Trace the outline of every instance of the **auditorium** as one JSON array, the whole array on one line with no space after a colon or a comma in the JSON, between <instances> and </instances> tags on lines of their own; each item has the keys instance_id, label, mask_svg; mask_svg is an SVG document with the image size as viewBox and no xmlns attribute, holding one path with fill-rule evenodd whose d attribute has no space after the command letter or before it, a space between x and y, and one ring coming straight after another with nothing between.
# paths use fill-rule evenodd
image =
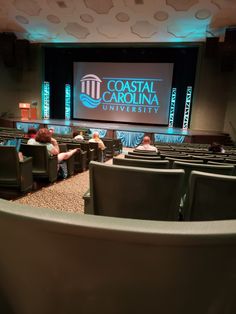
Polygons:
<instances>
[{"instance_id":1,"label":"auditorium","mask_svg":"<svg viewBox=\"0 0 236 314\"><path fill-rule=\"evenodd\" d=\"M0 313L7 314L128 314L132 313L189 314L236 314L235 288L236 274L236 25L236 0L16 0L12 1L2 0L0 10L0 280Z\"/></svg>"}]
</instances>

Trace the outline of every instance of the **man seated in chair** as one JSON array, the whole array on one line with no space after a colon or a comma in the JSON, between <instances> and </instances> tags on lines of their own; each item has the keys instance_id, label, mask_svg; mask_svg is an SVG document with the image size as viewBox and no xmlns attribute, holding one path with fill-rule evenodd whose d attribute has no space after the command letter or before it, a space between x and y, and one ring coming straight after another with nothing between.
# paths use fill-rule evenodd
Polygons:
<instances>
[{"instance_id":1,"label":"man seated in chair","mask_svg":"<svg viewBox=\"0 0 236 314\"><path fill-rule=\"evenodd\" d=\"M157 152L157 148L149 143L151 143L151 141L149 136L145 136L143 139L143 140L142 144L137 147L136 146L136 150L140 150L153 151Z\"/></svg>"},{"instance_id":2,"label":"man seated in chair","mask_svg":"<svg viewBox=\"0 0 236 314\"><path fill-rule=\"evenodd\" d=\"M89 142L94 143L98 143L98 146L101 151L101 160L99 160L103 162L105 157L105 156L104 152L106 147L105 146L104 142L100 139L99 132L95 131L92 135L92 137L89 141Z\"/></svg>"}]
</instances>

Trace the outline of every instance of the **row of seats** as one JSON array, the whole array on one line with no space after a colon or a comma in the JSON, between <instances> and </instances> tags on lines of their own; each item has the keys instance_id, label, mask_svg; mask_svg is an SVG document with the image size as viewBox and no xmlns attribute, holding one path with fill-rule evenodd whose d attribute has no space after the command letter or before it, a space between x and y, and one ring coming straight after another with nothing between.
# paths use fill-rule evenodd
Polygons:
<instances>
[{"instance_id":1,"label":"row of seats","mask_svg":"<svg viewBox=\"0 0 236 314\"><path fill-rule=\"evenodd\" d=\"M49 156L46 146L42 145L33 145L21 144L20 151L24 156L23 160L20 160L18 154L16 147L12 146L0 146L0 189L13 189L21 193L25 193L31 190L33 186L33 181L36 180L45 179L52 183L56 181L58 177L58 163L57 156ZM70 176L74 174L74 172L81 172L87 169L87 152L80 150L66 161L67 169L67 175Z\"/></svg>"},{"instance_id":2,"label":"row of seats","mask_svg":"<svg viewBox=\"0 0 236 314\"><path fill-rule=\"evenodd\" d=\"M157 154L156 152L138 151L134 151L136 150L129 152L123 157L130 159L140 160L140 159L148 161L168 160L169 162L169 167L172 168L173 164L176 161L187 162L198 164L219 164L224 165L226 166L231 164L235 169L235 174L236 172L236 157L235 159L231 158L225 158L214 156L209 156L205 155L203 156L197 155L199 156L193 155L187 155L179 153L180 154Z\"/></svg>"},{"instance_id":3,"label":"row of seats","mask_svg":"<svg viewBox=\"0 0 236 314\"><path fill-rule=\"evenodd\" d=\"M67 213L44 208L38 208L0 200L0 264L1 284L0 303L1 313L7 314L78 313L88 314L153 313L191 314L208 313L236 313L235 290L236 266L236 220L207 222L167 222L138 220Z\"/></svg>"},{"instance_id":4,"label":"row of seats","mask_svg":"<svg viewBox=\"0 0 236 314\"><path fill-rule=\"evenodd\" d=\"M236 189L236 176L232 176L233 166L228 166L224 167L212 165L211 172L217 171L215 173L211 173L193 170L195 165L184 165L180 163L175 163L174 169L156 169L144 167L136 167L128 165L114 165L100 164L96 162L90 162L90 190L84 195L85 209L85 213L92 214L119 217L155 220L172 220L176 221L180 219L181 199L185 200L181 214L184 220L206 220L229 219L236 218L236 195L234 192ZM203 168L194 168L200 170L207 170ZM104 182L112 182L112 184L104 184ZM119 160L116 157L115 163Z\"/></svg>"}]
</instances>

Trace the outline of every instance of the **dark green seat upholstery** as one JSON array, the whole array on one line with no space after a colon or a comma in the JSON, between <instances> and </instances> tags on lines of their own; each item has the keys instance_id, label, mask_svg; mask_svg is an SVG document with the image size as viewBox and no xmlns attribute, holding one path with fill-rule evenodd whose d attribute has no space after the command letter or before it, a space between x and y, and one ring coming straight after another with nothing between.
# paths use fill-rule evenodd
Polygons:
<instances>
[{"instance_id":1,"label":"dark green seat upholstery","mask_svg":"<svg viewBox=\"0 0 236 314\"><path fill-rule=\"evenodd\" d=\"M135 159L151 160L161 160L161 157L156 155L147 155L147 156L132 154L125 154L124 157L127 158L132 159L130 158Z\"/></svg>"},{"instance_id":2,"label":"dark green seat upholstery","mask_svg":"<svg viewBox=\"0 0 236 314\"><path fill-rule=\"evenodd\" d=\"M185 220L195 220L199 221L210 220L215 220L236 219L236 176L213 174L196 171L192 171L190 176L190 180L185 203L184 210L184 214Z\"/></svg>"},{"instance_id":3,"label":"dark green seat upholstery","mask_svg":"<svg viewBox=\"0 0 236 314\"><path fill-rule=\"evenodd\" d=\"M179 220L179 208L182 184L184 174L184 170L162 169L153 169L133 167L102 164L97 162L90 162L90 202L86 193L85 199L85 213L108 216L130 218L160 220Z\"/></svg>"},{"instance_id":4,"label":"dark green seat upholstery","mask_svg":"<svg viewBox=\"0 0 236 314\"><path fill-rule=\"evenodd\" d=\"M24 156L27 156L32 157L32 168L33 176L35 179L46 178L50 181L48 182L53 182L57 180L58 161L57 156L49 156L46 145L35 145L21 144L21 148L20 149Z\"/></svg>"},{"instance_id":5,"label":"dark green seat upholstery","mask_svg":"<svg viewBox=\"0 0 236 314\"><path fill-rule=\"evenodd\" d=\"M32 158L26 158L25 157L23 161L19 161L18 153L14 146L0 146L0 188L14 188L22 192L26 192L32 189L33 182L32 173Z\"/></svg>"},{"instance_id":6,"label":"dark green seat upholstery","mask_svg":"<svg viewBox=\"0 0 236 314\"><path fill-rule=\"evenodd\" d=\"M95 159L95 154L94 149L91 149L90 147L90 143L88 142L83 141L81 142L80 143L80 147L83 151L87 152L86 158L87 156L87 163L86 161L87 169L90 162L91 161Z\"/></svg>"},{"instance_id":7,"label":"dark green seat upholstery","mask_svg":"<svg viewBox=\"0 0 236 314\"><path fill-rule=\"evenodd\" d=\"M169 161L167 160L147 160L139 159L125 158L113 157L113 164L116 165L127 166L140 167L149 168L160 169L164 169L169 168Z\"/></svg>"},{"instance_id":8,"label":"dark green seat upholstery","mask_svg":"<svg viewBox=\"0 0 236 314\"><path fill-rule=\"evenodd\" d=\"M80 148L81 149L77 151L76 154L73 155L74 159L74 172L82 172L86 170L87 168L87 151L83 151L79 143L67 143L67 148L68 150L78 148Z\"/></svg>"},{"instance_id":9,"label":"dark green seat upholstery","mask_svg":"<svg viewBox=\"0 0 236 314\"><path fill-rule=\"evenodd\" d=\"M159 154L155 151L142 150L134 149L133 151L129 151L128 154L129 155L144 156L156 156Z\"/></svg>"},{"instance_id":10,"label":"dark green seat upholstery","mask_svg":"<svg viewBox=\"0 0 236 314\"><path fill-rule=\"evenodd\" d=\"M186 192L187 188L191 171L195 170L198 171L226 175L232 175L234 171L234 167L230 165L221 165L205 164L201 164L188 162L174 161L173 164L173 169L183 169L185 172L183 189L182 194L183 196Z\"/></svg>"},{"instance_id":11,"label":"dark green seat upholstery","mask_svg":"<svg viewBox=\"0 0 236 314\"><path fill-rule=\"evenodd\" d=\"M186 222L165 222L105 217L61 212L43 208L36 208L0 200L0 272L1 276L0 287L1 314L73 314L77 313L88 314L134 314L152 313L171 314L236 313L235 285L236 271L235 263L236 257L236 221Z\"/></svg>"}]
</instances>

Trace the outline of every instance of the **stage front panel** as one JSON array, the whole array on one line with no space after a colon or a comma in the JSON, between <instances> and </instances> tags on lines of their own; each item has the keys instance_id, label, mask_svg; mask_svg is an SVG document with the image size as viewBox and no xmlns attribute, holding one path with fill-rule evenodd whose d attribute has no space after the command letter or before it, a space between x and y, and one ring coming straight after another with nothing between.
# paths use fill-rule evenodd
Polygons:
<instances>
[{"instance_id":1,"label":"stage front panel","mask_svg":"<svg viewBox=\"0 0 236 314\"><path fill-rule=\"evenodd\" d=\"M77 119L96 120L105 121L167 125L169 110L173 71L173 63L116 63L94 62L74 62L74 101L73 118Z\"/></svg>"}]
</instances>

